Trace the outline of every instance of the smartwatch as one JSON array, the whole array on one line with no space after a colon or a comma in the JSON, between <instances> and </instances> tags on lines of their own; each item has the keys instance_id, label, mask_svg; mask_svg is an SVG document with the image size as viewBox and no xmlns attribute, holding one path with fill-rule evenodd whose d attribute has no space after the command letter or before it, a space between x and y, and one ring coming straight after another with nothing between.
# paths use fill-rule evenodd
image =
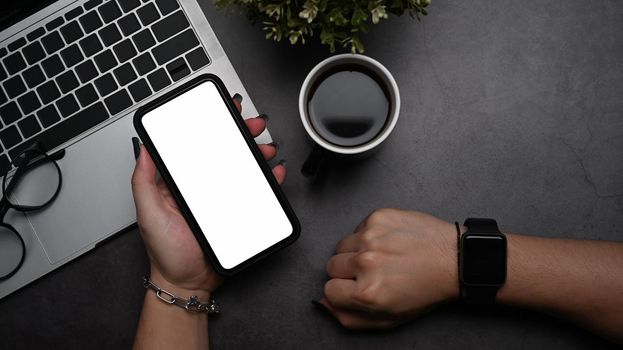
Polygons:
<instances>
[{"instance_id":1,"label":"smartwatch","mask_svg":"<svg viewBox=\"0 0 623 350\"><path fill-rule=\"evenodd\" d=\"M460 237L459 260L459 274L460 296L461 300L467 303L480 304L490 304L495 302L497 292L503 285L506 279L507 257L507 241L505 235L501 233L495 220L482 218L468 218L464 223L468 230Z\"/></svg>"}]
</instances>

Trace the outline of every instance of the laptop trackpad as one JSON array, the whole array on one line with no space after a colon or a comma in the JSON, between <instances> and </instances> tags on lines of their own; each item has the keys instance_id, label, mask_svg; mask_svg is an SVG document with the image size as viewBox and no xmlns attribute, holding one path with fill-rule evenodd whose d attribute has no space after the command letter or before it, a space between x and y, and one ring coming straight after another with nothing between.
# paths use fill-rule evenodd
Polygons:
<instances>
[{"instance_id":1,"label":"laptop trackpad","mask_svg":"<svg viewBox=\"0 0 623 350\"><path fill-rule=\"evenodd\" d=\"M57 263L74 254L92 247L98 242L117 232L135 221L135 212L130 181L135 162L130 138L135 135L131 122L131 115L122 118L117 121L67 148L64 158L58 161L62 172L62 187L55 201L43 210L27 214L29 220L51 263Z\"/></svg>"}]
</instances>

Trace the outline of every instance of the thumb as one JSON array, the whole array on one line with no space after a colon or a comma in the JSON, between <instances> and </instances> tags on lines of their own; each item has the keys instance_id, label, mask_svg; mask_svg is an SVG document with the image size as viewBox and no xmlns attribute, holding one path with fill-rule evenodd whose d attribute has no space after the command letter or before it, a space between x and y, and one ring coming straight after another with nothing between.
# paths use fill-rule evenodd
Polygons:
<instances>
[{"instance_id":1,"label":"thumb","mask_svg":"<svg viewBox=\"0 0 623 350\"><path fill-rule=\"evenodd\" d=\"M160 206L162 199L157 186L157 172L156 167L153 161L143 145L140 145L140 151L131 181L133 194L138 216L142 213L152 213L161 208Z\"/></svg>"}]
</instances>

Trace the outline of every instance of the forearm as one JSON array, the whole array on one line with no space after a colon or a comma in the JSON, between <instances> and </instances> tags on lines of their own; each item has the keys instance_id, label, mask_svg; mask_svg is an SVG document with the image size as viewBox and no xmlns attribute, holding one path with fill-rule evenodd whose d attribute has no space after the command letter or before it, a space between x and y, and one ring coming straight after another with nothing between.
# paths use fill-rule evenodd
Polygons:
<instances>
[{"instance_id":1,"label":"forearm","mask_svg":"<svg viewBox=\"0 0 623 350\"><path fill-rule=\"evenodd\" d=\"M498 293L497 300L501 303L537 309L563 317L601 334L619 341L623 341L623 244L610 242L580 240L552 239L508 234L508 258L507 281Z\"/></svg>"},{"instance_id":2,"label":"forearm","mask_svg":"<svg viewBox=\"0 0 623 350\"><path fill-rule=\"evenodd\" d=\"M148 289L146 293L133 349L208 349L208 317L206 313L196 313L187 311L177 306L168 304L159 299L154 291ZM197 295L202 302L209 300L209 293L201 291L189 291L168 284L164 281L152 276L152 280L161 288L181 297L188 298L192 295Z\"/></svg>"}]
</instances>

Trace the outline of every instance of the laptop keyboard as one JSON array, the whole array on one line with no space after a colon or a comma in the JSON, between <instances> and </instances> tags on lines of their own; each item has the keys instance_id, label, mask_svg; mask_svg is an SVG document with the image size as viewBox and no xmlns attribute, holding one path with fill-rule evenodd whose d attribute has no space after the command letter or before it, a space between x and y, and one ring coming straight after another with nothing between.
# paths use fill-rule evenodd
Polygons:
<instances>
[{"instance_id":1,"label":"laptop keyboard","mask_svg":"<svg viewBox=\"0 0 623 350\"><path fill-rule=\"evenodd\" d=\"M208 56L200 44L177 0L91 0L70 10L39 27L34 26L28 33L0 48L0 175L10 168L10 161L35 140L39 140L46 149L51 149L84 132L210 63Z\"/></svg>"}]
</instances>

